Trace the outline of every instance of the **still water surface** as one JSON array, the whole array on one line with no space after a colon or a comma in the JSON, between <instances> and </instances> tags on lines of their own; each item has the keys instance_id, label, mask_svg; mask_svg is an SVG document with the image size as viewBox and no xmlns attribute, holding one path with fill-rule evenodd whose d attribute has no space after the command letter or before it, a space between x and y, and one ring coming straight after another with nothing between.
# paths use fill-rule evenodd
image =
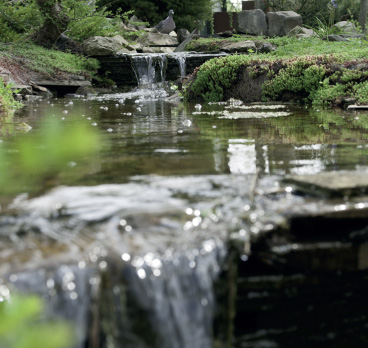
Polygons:
<instances>
[{"instance_id":1,"label":"still water surface","mask_svg":"<svg viewBox=\"0 0 368 348\"><path fill-rule=\"evenodd\" d=\"M94 184L127 182L132 175L173 175L178 176L220 174L254 174L258 167L263 175L310 174L331 170L354 169L367 165L368 122L366 114L359 114L329 111L316 111L299 108L292 105L271 106L253 105L249 108L223 105L203 105L199 112L194 104L165 102L160 96L165 95L163 91L143 91L121 94L104 95L90 98L64 98L30 104L17 114L14 122L27 123L33 129L25 134L19 134L18 125L13 126L15 134L7 136L7 124L2 125L1 147L8 152L15 151L12 147L13 137L35 137L41 125L56 120L62 122L62 127L72 129L77 124L84 124L102 137L98 148L89 158L77 163L69 161L69 168L61 169L74 177L72 183L59 177L58 184Z\"/></svg>"}]
</instances>

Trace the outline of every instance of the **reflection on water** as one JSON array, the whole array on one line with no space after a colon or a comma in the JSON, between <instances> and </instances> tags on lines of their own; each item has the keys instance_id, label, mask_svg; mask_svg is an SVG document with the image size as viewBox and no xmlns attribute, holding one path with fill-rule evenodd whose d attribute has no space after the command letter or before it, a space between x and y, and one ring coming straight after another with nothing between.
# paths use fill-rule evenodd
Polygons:
<instances>
[{"instance_id":1,"label":"reflection on water","mask_svg":"<svg viewBox=\"0 0 368 348\"><path fill-rule=\"evenodd\" d=\"M94 97L89 99L77 98L52 100L51 103L43 102L28 105L15 119L15 123L28 123L33 129L24 137L35 137L41 125L55 119L62 121L70 131L79 123L98 130L102 138L99 150L88 158L88 164L75 161L72 168L65 168L59 172L59 184L69 184L125 182L131 175L145 175L150 174L169 175L222 174L226 173L241 174L255 173L255 168L261 168L261 173L282 175L291 173L298 174L315 173L326 170L350 169L367 165L367 123L364 118L353 114L322 111L309 112L289 105L281 110L291 115L278 117L270 107L257 109L257 104L248 109L251 115L255 112L269 113L268 117L239 119L221 118L224 113L237 115L239 110L221 105L203 105L201 112L195 112L194 105L169 103L164 101L165 92L161 90L149 91L143 92L133 92ZM8 133L2 136L1 148L12 158L14 141ZM80 167L88 165L87 173ZM241 112L247 112L243 105ZM34 147L35 152L40 150Z\"/></svg>"}]
</instances>

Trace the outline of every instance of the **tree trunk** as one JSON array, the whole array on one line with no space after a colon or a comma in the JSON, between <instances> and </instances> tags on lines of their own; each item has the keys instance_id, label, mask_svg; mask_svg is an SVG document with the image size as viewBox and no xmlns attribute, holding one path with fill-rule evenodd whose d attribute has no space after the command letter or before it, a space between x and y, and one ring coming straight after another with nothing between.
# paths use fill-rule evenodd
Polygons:
<instances>
[{"instance_id":1,"label":"tree trunk","mask_svg":"<svg viewBox=\"0 0 368 348\"><path fill-rule=\"evenodd\" d=\"M37 0L37 4L39 8L41 13L45 19L43 25L39 31L35 34L34 39L36 43L42 46L49 48L53 46L56 42L59 37L67 28L70 19L63 11L62 7L58 0Z\"/></svg>"},{"instance_id":2,"label":"tree trunk","mask_svg":"<svg viewBox=\"0 0 368 348\"><path fill-rule=\"evenodd\" d=\"M368 8L368 0L361 0L360 3L359 21L359 25L360 25L364 34L366 31L366 23Z\"/></svg>"}]
</instances>

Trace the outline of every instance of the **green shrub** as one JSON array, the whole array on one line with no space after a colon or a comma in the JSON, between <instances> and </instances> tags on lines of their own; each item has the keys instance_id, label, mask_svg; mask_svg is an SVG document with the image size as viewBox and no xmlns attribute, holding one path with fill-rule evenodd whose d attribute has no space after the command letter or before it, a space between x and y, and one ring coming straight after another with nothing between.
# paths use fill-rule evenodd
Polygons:
<instances>
[{"instance_id":1,"label":"green shrub","mask_svg":"<svg viewBox=\"0 0 368 348\"><path fill-rule=\"evenodd\" d=\"M5 0L0 0L0 42L12 42L18 40L25 35L29 35L39 28L42 22L38 8L34 0L13 1Z\"/></svg>"},{"instance_id":2,"label":"green shrub","mask_svg":"<svg viewBox=\"0 0 368 348\"><path fill-rule=\"evenodd\" d=\"M240 66L243 66L250 59L243 55L236 55L230 56L212 59L204 63L197 72L196 78L188 90L199 98L209 102L219 101L223 100L226 89L230 87L235 82Z\"/></svg>"},{"instance_id":3,"label":"green shrub","mask_svg":"<svg viewBox=\"0 0 368 348\"><path fill-rule=\"evenodd\" d=\"M11 83L5 84L1 78L0 79L0 103L1 107L0 109L2 112L9 113L15 110L20 108L23 104L15 100L14 101L13 94L12 85Z\"/></svg>"},{"instance_id":4,"label":"green shrub","mask_svg":"<svg viewBox=\"0 0 368 348\"><path fill-rule=\"evenodd\" d=\"M112 36L123 33L121 27L119 27L119 23L123 23L118 13L115 17L111 11L107 11L106 8L102 8L98 9L95 4L90 4L86 1L64 0L63 5L66 12L71 20L68 26L68 36L78 41L83 41L88 38L94 36Z\"/></svg>"},{"instance_id":5,"label":"green shrub","mask_svg":"<svg viewBox=\"0 0 368 348\"><path fill-rule=\"evenodd\" d=\"M342 99L347 97L350 95L349 90L351 86L342 84L330 85L328 83L324 83L322 87L315 93L314 99L311 105L316 108L320 107L323 108L329 108L336 105L340 104Z\"/></svg>"},{"instance_id":6,"label":"green shrub","mask_svg":"<svg viewBox=\"0 0 368 348\"><path fill-rule=\"evenodd\" d=\"M353 92L358 102L364 104L368 104L368 81L366 81L359 84L353 86Z\"/></svg>"},{"instance_id":7,"label":"green shrub","mask_svg":"<svg viewBox=\"0 0 368 348\"><path fill-rule=\"evenodd\" d=\"M290 92L300 99L300 96L304 96L305 100L312 100L314 95L320 86L320 84L324 77L326 71L325 67L321 65L321 58L315 57L309 57L309 59L300 59L286 63L286 67L282 68L274 78L268 81L266 81L263 87L263 96L264 100L276 100L286 92Z\"/></svg>"}]
</instances>

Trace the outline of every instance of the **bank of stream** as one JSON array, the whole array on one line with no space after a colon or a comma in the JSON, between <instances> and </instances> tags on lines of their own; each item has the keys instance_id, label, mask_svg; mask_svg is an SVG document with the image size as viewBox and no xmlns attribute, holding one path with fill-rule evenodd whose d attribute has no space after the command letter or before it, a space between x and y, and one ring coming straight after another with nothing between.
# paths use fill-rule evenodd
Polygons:
<instances>
[{"instance_id":1,"label":"bank of stream","mask_svg":"<svg viewBox=\"0 0 368 348\"><path fill-rule=\"evenodd\" d=\"M348 187L341 195L327 193L315 182L300 185L294 176L330 173L367 173L368 127L365 114L356 112L311 110L288 103L257 103L243 104L236 101L198 105L166 99L170 94L161 86L150 85L149 89L133 89L124 93L92 95L86 97L74 95L29 103L11 119L2 121L0 151L4 174L2 178L0 227L1 283L12 291L39 294L47 304L47 316L64 318L73 322L76 333L75 347L158 347L177 348L292 346L328 345L345 346L349 341L360 345L365 339L366 311L364 301L367 268L366 235L368 200L364 193L368 185L364 181L354 190Z\"/></svg>"}]
</instances>

